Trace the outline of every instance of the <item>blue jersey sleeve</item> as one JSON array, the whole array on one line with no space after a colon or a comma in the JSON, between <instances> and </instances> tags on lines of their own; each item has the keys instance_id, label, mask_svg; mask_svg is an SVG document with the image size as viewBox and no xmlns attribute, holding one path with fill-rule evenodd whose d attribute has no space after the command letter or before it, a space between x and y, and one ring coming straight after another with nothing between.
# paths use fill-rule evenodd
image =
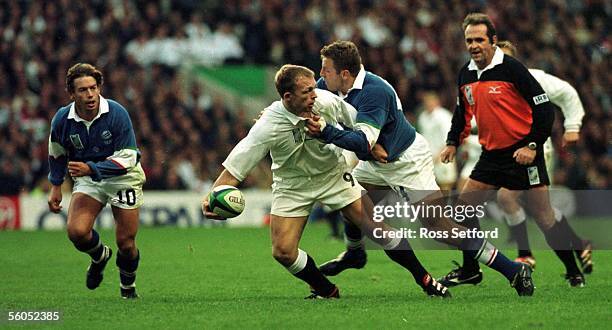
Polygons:
<instances>
[{"instance_id":1,"label":"blue jersey sleeve","mask_svg":"<svg viewBox=\"0 0 612 330\"><path fill-rule=\"evenodd\" d=\"M62 124L62 113L58 112L52 121L51 126L49 140L49 156L48 158L50 171L48 175L48 178L52 185L58 186L62 184L66 175L67 171L68 156L66 150L62 144L61 136Z\"/></svg>"},{"instance_id":2,"label":"blue jersey sleeve","mask_svg":"<svg viewBox=\"0 0 612 330\"><path fill-rule=\"evenodd\" d=\"M113 142L115 152L103 161L96 162L90 161L87 162L93 173L91 175L92 180L96 181L126 174L130 170L139 162L140 154L137 148L135 136L131 121L126 110L122 108L117 112L113 122L113 129L112 134L116 137Z\"/></svg>"}]
</instances>

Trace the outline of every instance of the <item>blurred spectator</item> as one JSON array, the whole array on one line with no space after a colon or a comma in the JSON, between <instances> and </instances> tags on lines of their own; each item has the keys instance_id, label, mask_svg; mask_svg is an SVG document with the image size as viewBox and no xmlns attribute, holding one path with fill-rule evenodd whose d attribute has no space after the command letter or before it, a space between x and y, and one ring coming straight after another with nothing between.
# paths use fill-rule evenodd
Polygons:
<instances>
[{"instance_id":1,"label":"blurred spectator","mask_svg":"<svg viewBox=\"0 0 612 330\"><path fill-rule=\"evenodd\" d=\"M101 93L115 97L126 106L133 119L139 145L143 150L142 163L149 177L144 189L200 189L220 172L220 164L232 145L245 135L251 123L239 109L229 109L225 103L196 84L186 89L177 69L185 62L218 65L228 62L276 65L288 62L305 65L319 71L319 47L336 39L350 39L358 44L366 66L395 86L408 118L414 123L419 97L427 90L435 90L443 107L453 110L456 97L455 74L467 59L462 42L461 20L470 11L483 11L493 17L500 38L513 41L520 49L526 66L542 68L576 86L587 111L582 130L583 137L574 154L558 148L559 164L555 182L577 189L608 189L612 187L611 64L610 56L612 3L604 0L579 1L561 0L537 1L470 1L466 0L364 1L277 0L229 1L103 0L86 2L5 0L0 11L0 170L2 186L10 182L24 190L31 190L44 183L47 168L45 158L49 121L57 109L70 101L58 89L64 87L64 74L69 66L77 62L92 62L108 74ZM246 180L244 184L265 186L269 176L257 174Z\"/></svg>"}]
</instances>

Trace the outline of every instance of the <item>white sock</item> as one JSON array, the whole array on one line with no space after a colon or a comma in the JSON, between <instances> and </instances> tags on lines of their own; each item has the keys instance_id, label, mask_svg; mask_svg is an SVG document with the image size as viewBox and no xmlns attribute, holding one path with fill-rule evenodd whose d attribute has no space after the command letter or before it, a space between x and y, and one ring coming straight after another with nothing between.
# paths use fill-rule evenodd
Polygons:
<instances>
[{"instance_id":1,"label":"white sock","mask_svg":"<svg viewBox=\"0 0 612 330\"><path fill-rule=\"evenodd\" d=\"M526 220L526 214L523 208L521 206L518 211L514 213L510 214L503 211L502 212L503 217L508 225L511 226L516 226L522 223Z\"/></svg>"},{"instance_id":2,"label":"white sock","mask_svg":"<svg viewBox=\"0 0 612 330\"><path fill-rule=\"evenodd\" d=\"M287 267L286 267L289 272L294 275L304 269L306 265L308 260L308 256L306 252L300 249L298 249L298 255L295 261L291 266Z\"/></svg>"},{"instance_id":3,"label":"white sock","mask_svg":"<svg viewBox=\"0 0 612 330\"><path fill-rule=\"evenodd\" d=\"M558 209L554 207L552 207L554 214L554 215L556 222L561 222L561 221L563 218L563 213Z\"/></svg>"}]
</instances>

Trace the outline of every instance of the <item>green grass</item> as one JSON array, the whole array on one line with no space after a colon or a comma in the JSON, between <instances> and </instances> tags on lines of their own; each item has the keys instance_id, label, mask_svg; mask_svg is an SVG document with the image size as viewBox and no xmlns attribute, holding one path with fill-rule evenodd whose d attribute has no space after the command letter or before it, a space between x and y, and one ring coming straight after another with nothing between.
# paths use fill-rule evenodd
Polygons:
<instances>
[{"instance_id":1,"label":"green grass","mask_svg":"<svg viewBox=\"0 0 612 330\"><path fill-rule=\"evenodd\" d=\"M309 301L301 299L309 293L306 285L294 278L271 258L268 229L214 229L142 228L138 236L141 259L137 283L141 298L135 301L125 301L119 298L117 267L109 263L102 286L92 292L85 288L84 277L88 259L72 247L64 232L0 232L0 311L43 310L58 310L62 312L61 323L9 324L2 320L0 326L111 329L138 328L311 328L315 327L336 328L426 327L431 328L525 328L604 328L612 322L611 303L612 284L609 279L612 268L612 251L595 251L595 273L587 278L587 287L581 289L569 288L561 276L562 267L551 251L535 251L538 263L534 278L537 289L534 297L520 299L502 276L488 269L484 269L485 281L477 286L452 288L453 300L428 299L414 283L409 273L388 260L382 251L369 251L369 264L361 271L351 270L333 279L341 290L342 299ZM301 246L320 263L334 256L343 249L343 243L327 239L327 227L323 225L308 225ZM450 259L460 260L460 253L453 251L417 251L418 255L433 275L443 275L452 267ZM100 234L105 242L114 242L113 232L105 231Z\"/></svg>"}]
</instances>

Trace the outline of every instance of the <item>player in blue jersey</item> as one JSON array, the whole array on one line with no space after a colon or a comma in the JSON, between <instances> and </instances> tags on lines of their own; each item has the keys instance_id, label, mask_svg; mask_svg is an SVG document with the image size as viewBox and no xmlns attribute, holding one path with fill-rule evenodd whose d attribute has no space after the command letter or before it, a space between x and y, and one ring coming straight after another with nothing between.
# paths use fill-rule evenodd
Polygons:
<instances>
[{"instance_id":1,"label":"player in blue jersey","mask_svg":"<svg viewBox=\"0 0 612 330\"><path fill-rule=\"evenodd\" d=\"M354 178L370 192L391 188L412 203L420 202L429 205L442 205L443 197L435 180L432 156L427 142L404 117L400 100L392 86L382 78L364 69L356 45L349 41L337 41L322 48L321 53L322 62L321 77L317 87L335 92L358 110L354 130L341 130L331 125L323 126L310 118L307 125L310 134L326 142L355 152L362 160L353 171ZM509 260L491 244L482 238L462 238L449 235L440 241L471 252L474 259L478 260L503 274L520 295L532 295L534 290L531 280L531 271L529 267ZM363 235L357 226L347 224L345 231L348 243L347 250L336 259L330 261L321 266L321 271L328 275L335 275L348 268L362 268L366 262L366 253L361 242ZM466 231L466 228L445 217L422 218L422 224L430 230L440 232ZM410 270L417 282L427 273L411 250L413 262ZM371 148L378 145L378 150Z\"/></svg>"},{"instance_id":2,"label":"player in blue jersey","mask_svg":"<svg viewBox=\"0 0 612 330\"><path fill-rule=\"evenodd\" d=\"M103 82L103 76L93 65L79 62L68 70L66 78L66 88L73 102L59 109L52 120L49 142L49 156L50 172L48 178L52 185L48 200L49 211L60 213L62 197L61 186L68 171L74 183L68 214L67 231L69 238L78 250L88 254L92 259L86 275L86 286L92 290L97 288L103 280L103 271L112 254L111 248L103 243L98 234L93 228L96 218L106 204L110 203L116 224L116 241L118 248L116 263L119 269L121 296L126 299L138 298L135 288L136 271L139 261L139 252L135 242L139 221L139 208L143 203L142 187L146 179L140 163L140 153L137 148L134 131L128 113L122 105L100 95L100 88Z\"/></svg>"}]
</instances>

